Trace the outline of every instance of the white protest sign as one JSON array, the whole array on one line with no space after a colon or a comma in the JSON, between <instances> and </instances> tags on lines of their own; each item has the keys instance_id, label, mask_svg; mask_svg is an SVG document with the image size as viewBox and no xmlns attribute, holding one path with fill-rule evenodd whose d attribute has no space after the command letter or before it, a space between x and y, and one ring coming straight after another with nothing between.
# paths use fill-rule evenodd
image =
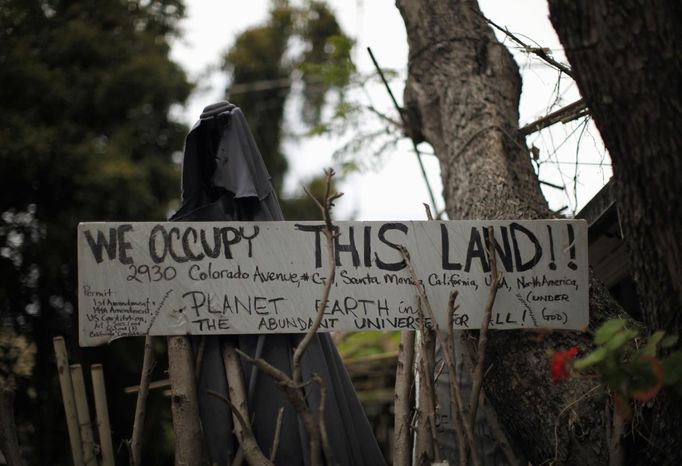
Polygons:
<instances>
[{"instance_id":1,"label":"white protest sign","mask_svg":"<svg viewBox=\"0 0 682 466\"><path fill-rule=\"evenodd\" d=\"M305 332L312 324L328 272L325 237L320 222L148 222L142 223L81 223L78 229L78 277L80 345L87 346L102 344L116 337L150 334L155 335ZM455 287L459 291L454 326L461 329L479 329L491 279L490 264L485 244L486 228L492 225L497 246L497 264L502 275L490 325L493 329L535 328L580 329L588 325L587 223L577 220L537 221L336 222L340 233L336 247L337 274L324 315L320 331L418 329L420 324L417 308L417 292L397 246L406 246L417 275L424 286L439 325L445 327L449 292ZM425 325L434 325L427 317Z\"/></svg>"}]
</instances>

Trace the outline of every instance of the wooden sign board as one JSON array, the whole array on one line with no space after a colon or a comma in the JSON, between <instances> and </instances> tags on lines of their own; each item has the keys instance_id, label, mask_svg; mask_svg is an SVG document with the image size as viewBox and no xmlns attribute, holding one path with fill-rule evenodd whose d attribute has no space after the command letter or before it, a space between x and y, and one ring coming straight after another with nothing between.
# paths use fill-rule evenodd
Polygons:
<instances>
[{"instance_id":1,"label":"wooden sign board","mask_svg":"<svg viewBox=\"0 0 682 466\"><path fill-rule=\"evenodd\" d=\"M320 222L224 222L146 223L80 223L78 230L79 329L81 346L95 346L119 337L150 334L154 335L264 333L304 333L312 324L328 272L325 241ZM460 329L479 329L491 277L485 242L486 228L492 225L497 245L498 267L502 274L491 323L493 329L539 328L580 329L588 325L588 267L586 222L577 220L536 221L336 222L340 233L336 247L337 272L320 331L418 329L417 292L397 246L406 246L414 268L425 289L439 325L446 326L447 300L453 287L460 291L454 325ZM435 324L426 318L428 327Z\"/></svg>"}]
</instances>

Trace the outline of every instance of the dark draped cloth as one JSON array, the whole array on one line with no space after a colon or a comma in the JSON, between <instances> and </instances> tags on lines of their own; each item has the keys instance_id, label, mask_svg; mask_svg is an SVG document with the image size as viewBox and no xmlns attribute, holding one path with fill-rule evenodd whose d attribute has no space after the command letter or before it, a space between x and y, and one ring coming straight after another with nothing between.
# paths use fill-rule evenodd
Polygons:
<instances>
[{"instance_id":1,"label":"dark draped cloth","mask_svg":"<svg viewBox=\"0 0 682 466\"><path fill-rule=\"evenodd\" d=\"M205 108L199 120L187 136L182 169L182 205L171 221L252 221L283 220L283 216L262 158L240 109L227 102L221 102ZM198 387L199 408L206 449L211 464L229 465L239 446L233 434L232 414L223 401L207 393L208 388L228 397L227 383L220 342L228 337L234 339L241 350L254 357L260 357L291 375L293 350L302 336L298 334L209 336L194 338L195 352L200 338L204 338ZM301 361L303 379L308 381L313 373L320 374L327 388L326 424L335 463L342 465L381 465L385 463L371 428L340 357L329 335L316 334ZM267 457L273 442L277 413L280 407L285 407L276 465L309 465L307 436L297 415L283 393L269 377L243 361L244 376L248 394L248 404L255 437ZM315 414L320 400L319 386L310 383L306 388L306 397Z\"/></svg>"}]
</instances>

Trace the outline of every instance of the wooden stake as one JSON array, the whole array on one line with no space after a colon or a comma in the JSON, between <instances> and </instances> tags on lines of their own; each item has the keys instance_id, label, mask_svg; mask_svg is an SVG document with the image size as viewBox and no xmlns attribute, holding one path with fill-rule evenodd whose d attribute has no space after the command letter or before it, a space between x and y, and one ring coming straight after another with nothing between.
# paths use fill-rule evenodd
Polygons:
<instances>
[{"instance_id":1,"label":"wooden stake","mask_svg":"<svg viewBox=\"0 0 682 466\"><path fill-rule=\"evenodd\" d=\"M175 466L199 465L202 460L202 440L198 409L197 393L194 375L194 359L189 338L185 336L170 336L168 340L169 377L171 381L171 401L173 424L175 435Z\"/></svg>"},{"instance_id":2,"label":"wooden stake","mask_svg":"<svg viewBox=\"0 0 682 466\"><path fill-rule=\"evenodd\" d=\"M92 428L82 368L81 364L75 364L70 366L70 371L74 394L76 409L80 430L84 464L87 466L97 466L97 459L95 454L94 441L94 437Z\"/></svg>"},{"instance_id":3,"label":"wooden stake","mask_svg":"<svg viewBox=\"0 0 682 466\"><path fill-rule=\"evenodd\" d=\"M69 368L68 357L65 345L64 339L62 336L53 338L53 343L58 371L66 420L74 466L84 466L80 432L71 377Z\"/></svg>"},{"instance_id":4,"label":"wooden stake","mask_svg":"<svg viewBox=\"0 0 682 466\"><path fill-rule=\"evenodd\" d=\"M113 445L112 442L109 416L103 370L102 364L96 364L91 366L91 375L96 413L98 431L101 456L102 466L115 466Z\"/></svg>"},{"instance_id":5,"label":"wooden stake","mask_svg":"<svg viewBox=\"0 0 682 466\"><path fill-rule=\"evenodd\" d=\"M393 464L396 466L409 466L411 462L412 452L411 445L410 424L412 416L411 411L411 400L410 393L413 381L413 374L415 335L414 330L402 330L401 335L400 348L399 352L396 375L396 382L394 398L394 451Z\"/></svg>"}]
</instances>

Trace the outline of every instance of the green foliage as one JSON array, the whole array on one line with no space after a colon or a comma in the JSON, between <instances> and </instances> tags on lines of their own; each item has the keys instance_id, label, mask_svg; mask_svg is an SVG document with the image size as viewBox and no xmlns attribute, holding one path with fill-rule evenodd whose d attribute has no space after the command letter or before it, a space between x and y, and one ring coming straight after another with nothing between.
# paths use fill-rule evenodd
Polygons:
<instances>
[{"instance_id":1,"label":"green foliage","mask_svg":"<svg viewBox=\"0 0 682 466\"><path fill-rule=\"evenodd\" d=\"M597 348L582 358L575 361L573 367L580 371L590 370L598 375L605 386L624 400L632 399L642 401L647 401L654 397L663 386L668 386L682 396L682 351L674 351L664 356L658 356L659 350L670 349L677 343L677 336L666 336L663 331L658 331L646 338L641 338L637 329L629 328L626 321L621 319L614 319L606 322L595 332L594 340Z\"/></svg>"},{"instance_id":2,"label":"green foliage","mask_svg":"<svg viewBox=\"0 0 682 466\"><path fill-rule=\"evenodd\" d=\"M400 340L400 332L354 332L342 334L344 335L337 343L337 347L341 355L344 359L359 358L398 351Z\"/></svg>"},{"instance_id":3,"label":"green foliage","mask_svg":"<svg viewBox=\"0 0 682 466\"><path fill-rule=\"evenodd\" d=\"M302 118L305 123L313 127L319 124L326 97L331 89L342 90L349 79L353 67L348 56L353 43L342 31L333 13L324 2L311 1L298 9L285 0L272 1L269 17L263 24L248 29L241 33L225 56L224 66L231 78L228 94L228 99L242 108L265 162L287 218L298 220L320 218L313 203L302 193L290 199L282 199L283 178L287 168L287 160L281 149L285 105L291 94L293 84L297 79L302 81ZM314 191L319 180L314 180L308 188Z\"/></svg>"},{"instance_id":4,"label":"green foliage","mask_svg":"<svg viewBox=\"0 0 682 466\"><path fill-rule=\"evenodd\" d=\"M63 421L56 384L51 337L62 334L74 342L76 287L76 225L82 220L159 220L167 217L169 201L178 196L179 174L170 157L181 148L187 128L168 118L169 108L183 103L192 89L182 69L168 58L170 38L177 33L176 26L185 9L179 0L45 1L0 0L0 196L0 320L34 341L37 349L32 381L21 381L17 393L18 420L30 424L35 435L25 442L34 447L31 462L38 464L61 464L67 453ZM112 372L110 396L121 404L121 377L135 370L118 360L106 360L102 361ZM122 435L130 426L119 424L128 407L112 412L112 422ZM120 356L130 349L130 343L114 354ZM35 401L24 393L36 393Z\"/></svg>"},{"instance_id":5,"label":"green foliage","mask_svg":"<svg viewBox=\"0 0 682 466\"><path fill-rule=\"evenodd\" d=\"M30 342L25 336L16 334L10 325L0 325L0 389L15 389L16 385L18 379L27 378L31 376L33 371L36 348L35 344Z\"/></svg>"}]
</instances>

